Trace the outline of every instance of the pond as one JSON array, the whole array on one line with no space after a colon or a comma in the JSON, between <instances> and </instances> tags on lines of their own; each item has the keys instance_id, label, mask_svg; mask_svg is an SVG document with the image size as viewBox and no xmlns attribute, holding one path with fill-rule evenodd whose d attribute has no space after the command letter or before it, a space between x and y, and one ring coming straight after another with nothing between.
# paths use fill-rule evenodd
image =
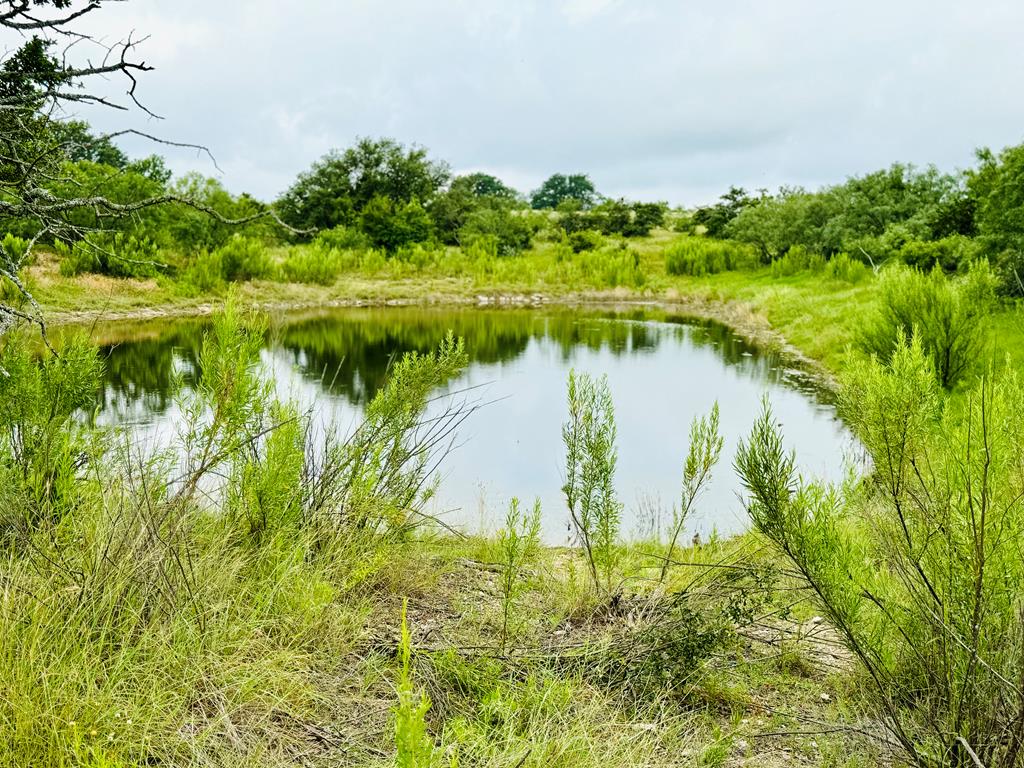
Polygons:
<instances>
[{"instance_id":1,"label":"pond","mask_svg":"<svg viewBox=\"0 0 1024 768\"><path fill-rule=\"evenodd\" d=\"M806 374L787 366L778 354L753 346L724 326L652 310L611 311L495 308L490 309L358 308L286 314L273 318L261 360L281 396L315 408L319 419L349 431L386 379L389 364L406 351L433 349L450 329L465 340L470 363L464 374L445 389L475 409L460 427L454 448L441 465L439 490L426 512L470 532L497 529L510 496L542 501L545 540L553 545L568 541L568 516L560 488L564 479L561 425L567 413L566 382L570 369L606 376L615 402L619 453L616 486L623 506L623 535L644 538L665 531L678 500L690 422L719 402L725 447L712 483L688 522L687 536L735 533L747 527L732 463L738 439L748 433L766 395L805 476L840 480L856 446L832 407ZM180 415L171 388L176 373L187 389L197 380L199 352L208 320L187 320L103 325L93 330L106 358L106 377L98 409L99 423L128 425L140 443L159 446L173 435Z\"/></svg>"}]
</instances>

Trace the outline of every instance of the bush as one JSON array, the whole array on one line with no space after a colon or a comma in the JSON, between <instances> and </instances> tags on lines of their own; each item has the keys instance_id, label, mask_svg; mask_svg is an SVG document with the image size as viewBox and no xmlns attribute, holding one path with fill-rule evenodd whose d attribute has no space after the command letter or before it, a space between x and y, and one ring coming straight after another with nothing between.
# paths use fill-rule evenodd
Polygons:
<instances>
[{"instance_id":1,"label":"bush","mask_svg":"<svg viewBox=\"0 0 1024 768\"><path fill-rule=\"evenodd\" d=\"M481 238L493 238L499 256L511 256L530 248L536 229L534 217L526 213L512 210L511 207L494 205L477 209L467 217L466 222L459 233L459 242L466 245Z\"/></svg>"},{"instance_id":2,"label":"bush","mask_svg":"<svg viewBox=\"0 0 1024 768\"><path fill-rule=\"evenodd\" d=\"M831 258L826 264L824 271L828 277L850 283L857 283L869 276L871 271L867 265L845 253L839 253Z\"/></svg>"},{"instance_id":3,"label":"bush","mask_svg":"<svg viewBox=\"0 0 1024 768\"><path fill-rule=\"evenodd\" d=\"M213 252L212 258L220 260L223 279L229 282L239 282L269 277L273 270L272 262L264 244L255 240L235 233L226 244Z\"/></svg>"},{"instance_id":4,"label":"bush","mask_svg":"<svg viewBox=\"0 0 1024 768\"><path fill-rule=\"evenodd\" d=\"M904 267L889 268L883 274L880 283L880 305L875 317L865 324L859 339L860 347L887 362L902 339L917 338L932 363L941 386L951 388L976 365L984 340L984 329L993 304L997 280L985 261L974 264L966 276L959 278L947 278L938 267L927 273Z\"/></svg>"},{"instance_id":5,"label":"bush","mask_svg":"<svg viewBox=\"0 0 1024 768\"><path fill-rule=\"evenodd\" d=\"M344 269L346 260L345 254L342 250L326 246L323 241L318 239L312 246L295 246L289 249L280 265L280 274L285 281L296 283L313 283L323 285L332 285Z\"/></svg>"},{"instance_id":6,"label":"bush","mask_svg":"<svg viewBox=\"0 0 1024 768\"><path fill-rule=\"evenodd\" d=\"M404 246L425 241L430 238L432 229L432 220L416 199L406 203L397 203L386 197L377 196L370 200L361 213L360 224L363 231L375 247L382 248L391 253Z\"/></svg>"},{"instance_id":7,"label":"bush","mask_svg":"<svg viewBox=\"0 0 1024 768\"><path fill-rule=\"evenodd\" d=\"M817 272L822 270L825 265L825 258L819 254L810 252L802 246L796 245L787 250L785 254L771 262L771 274L774 278L791 276L806 271Z\"/></svg>"},{"instance_id":8,"label":"bush","mask_svg":"<svg viewBox=\"0 0 1024 768\"><path fill-rule=\"evenodd\" d=\"M187 293L199 294L216 292L224 287L225 282L222 256L219 251L210 252L200 251L184 271L180 283Z\"/></svg>"},{"instance_id":9,"label":"bush","mask_svg":"<svg viewBox=\"0 0 1024 768\"><path fill-rule=\"evenodd\" d=\"M887 363L878 360L850 369L840 389L840 409L875 462L868 489L844 493L800 480L768 408L737 452L736 467L750 496L747 508L755 526L795 567L826 617L865 672L887 729L913 766L1019 766L1024 737L1019 727L1024 718L1019 682L1024 674L1024 640L1019 612L1024 600L1024 565L1018 546L1024 538L1024 478L1021 474L1019 436L1024 430L1024 388L1014 374L987 375L962 399L945 399L934 376L932 358L920 341L899 340Z\"/></svg>"},{"instance_id":10,"label":"bush","mask_svg":"<svg viewBox=\"0 0 1024 768\"><path fill-rule=\"evenodd\" d=\"M59 241L54 245L61 257L59 271L62 276L70 277L85 273L92 273L125 278L153 278L168 266L159 260L158 247L152 240L121 232L93 233L70 247Z\"/></svg>"},{"instance_id":11,"label":"bush","mask_svg":"<svg viewBox=\"0 0 1024 768\"><path fill-rule=\"evenodd\" d=\"M683 237L673 242L665 249L666 271L671 275L682 275L699 276L750 267L755 264L757 258L749 246L731 242L695 237Z\"/></svg>"},{"instance_id":12,"label":"bush","mask_svg":"<svg viewBox=\"0 0 1024 768\"><path fill-rule=\"evenodd\" d=\"M954 235L933 241L909 240L901 246L895 254L907 265L921 269L931 269L937 265L947 272L955 272L963 270L978 257L980 249L973 239L960 235Z\"/></svg>"},{"instance_id":13,"label":"bush","mask_svg":"<svg viewBox=\"0 0 1024 768\"><path fill-rule=\"evenodd\" d=\"M319 232L314 240L314 244L339 251L368 249L372 246L369 237L364 233L355 228L343 226L338 226L333 228Z\"/></svg>"},{"instance_id":14,"label":"bush","mask_svg":"<svg viewBox=\"0 0 1024 768\"><path fill-rule=\"evenodd\" d=\"M568 236L568 242L574 253L578 253L599 248L603 244L604 240L600 233L592 230L581 230L572 232Z\"/></svg>"}]
</instances>

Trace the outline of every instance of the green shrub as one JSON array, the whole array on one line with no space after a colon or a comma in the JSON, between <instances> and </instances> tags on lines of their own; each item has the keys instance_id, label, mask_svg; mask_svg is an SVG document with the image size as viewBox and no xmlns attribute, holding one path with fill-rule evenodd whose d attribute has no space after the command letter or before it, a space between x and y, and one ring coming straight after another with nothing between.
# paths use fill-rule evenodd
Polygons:
<instances>
[{"instance_id":1,"label":"green shrub","mask_svg":"<svg viewBox=\"0 0 1024 768\"><path fill-rule=\"evenodd\" d=\"M900 247L896 254L907 265L925 270L938 266L947 272L956 272L965 270L979 255L981 249L974 240L962 235L953 235L948 237L932 241L909 240Z\"/></svg>"},{"instance_id":2,"label":"green shrub","mask_svg":"<svg viewBox=\"0 0 1024 768\"><path fill-rule=\"evenodd\" d=\"M180 283L187 293L198 294L217 292L223 288L225 284L224 271L222 255L219 251L209 252L203 250L198 253L182 274Z\"/></svg>"},{"instance_id":3,"label":"green shrub","mask_svg":"<svg viewBox=\"0 0 1024 768\"><path fill-rule=\"evenodd\" d=\"M756 263L756 256L750 246L731 242L699 237L683 237L670 244L664 252L667 272L671 275L681 275L700 276L750 267Z\"/></svg>"},{"instance_id":4,"label":"green shrub","mask_svg":"<svg viewBox=\"0 0 1024 768\"><path fill-rule=\"evenodd\" d=\"M222 278L229 282L240 282L269 277L273 271L273 264L265 245L258 241L235 233L227 243L213 252L213 260L220 259Z\"/></svg>"},{"instance_id":5,"label":"green shrub","mask_svg":"<svg viewBox=\"0 0 1024 768\"><path fill-rule=\"evenodd\" d=\"M857 283L869 276L871 272L870 268L861 261L851 258L847 253L840 253L833 256L826 264L824 270L825 275L834 279L850 283Z\"/></svg>"},{"instance_id":6,"label":"green shrub","mask_svg":"<svg viewBox=\"0 0 1024 768\"><path fill-rule=\"evenodd\" d=\"M61 518L80 502L78 469L83 456L89 453L89 431L74 415L93 407L99 387L101 365L96 349L80 338L74 337L56 354L46 354L40 359L33 353L26 338L15 334L7 339L0 355L0 481L9 491L25 495L28 505L27 518L16 522L33 524L45 520L52 522ZM6 528L13 520L0 520L0 529ZM0 514L8 516L13 509L1 509Z\"/></svg>"},{"instance_id":7,"label":"green shrub","mask_svg":"<svg viewBox=\"0 0 1024 768\"><path fill-rule=\"evenodd\" d=\"M61 257L59 271L62 276L69 277L85 273L92 273L125 278L146 278L153 277L167 269L167 265L159 260L158 246L152 240L121 232L100 232L90 234L70 247L59 241L54 245Z\"/></svg>"},{"instance_id":8,"label":"green shrub","mask_svg":"<svg viewBox=\"0 0 1024 768\"><path fill-rule=\"evenodd\" d=\"M613 404L606 376L596 380L585 374L577 374L573 369L568 378L568 419L561 429L566 452L564 494L570 514L572 529L585 555L594 587L611 595L617 559L617 541L622 507L614 490L614 476L617 462L616 429Z\"/></svg>"},{"instance_id":9,"label":"green shrub","mask_svg":"<svg viewBox=\"0 0 1024 768\"><path fill-rule=\"evenodd\" d=\"M791 276L805 271L818 272L825 268L825 258L820 254L811 252L799 245L794 245L784 254L771 262L771 274L774 278Z\"/></svg>"},{"instance_id":10,"label":"green shrub","mask_svg":"<svg viewBox=\"0 0 1024 768\"><path fill-rule=\"evenodd\" d=\"M338 226L331 229L320 231L313 242L326 248L340 251L351 250L361 250L371 248L370 238L364 233L354 227Z\"/></svg>"},{"instance_id":11,"label":"green shrub","mask_svg":"<svg viewBox=\"0 0 1024 768\"><path fill-rule=\"evenodd\" d=\"M928 273L901 266L885 269L879 282L880 302L875 316L867 320L858 340L863 349L887 362L902 339L917 338L934 366L940 385L951 388L977 364L984 341L984 331L993 305L997 280L985 261L974 264L965 277L947 278L938 266Z\"/></svg>"},{"instance_id":12,"label":"green shrub","mask_svg":"<svg viewBox=\"0 0 1024 768\"><path fill-rule=\"evenodd\" d=\"M333 247L329 247L320 240L316 240L312 246L294 246L289 248L280 264L280 274L285 281L296 283L313 283L323 285L333 285L346 266L346 253Z\"/></svg>"},{"instance_id":13,"label":"green shrub","mask_svg":"<svg viewBox=\"0 0 1024 768\"><path fill-rule=\"evenodd\" d=\"M540 546L541 507L539 498L535 502L531 513L522 511L518 497L512 497L506 514L504 528L498 532L498 548L500 555L500 567L499 592L502 605L502 622L500 634L500 650L504 654L512 623L516 599L524 590L528 583L524 573L534 562Z\"/></svg>"},{"instance_id":14,"label":"green shrub","mask_svg":"<svg viewBox=\"0 0 1024 768\"><path fill-rule=\"evenodd\" d=\"M862 669L889 736L903 749L907 764L937 768L950 765L1007 768L1020 765L1024 708L1019 688L1024 670L1024 645L1019 612L1024 601L1024 565L1018 544L1024 539L1024 477L1021 473L1019 436L1024 430L1024 388L1014 373L984 376L962 399L945 399L935 378L931 356L921 342L900 340L886 363L878 360L850 368L840 387L840 410L874 460L866 488L850 487L844 492L800 480L769 407L739 448L735 465L749 494L748 510L754 525L796 569L802 583Z\"/></svg>"},{"instance_id":15,"label":"green shrub","mask_svg":"<svg viewBox=\"0 0 1024 768\"><path fill-rule=\"evenodd\" d=\"M468 244L481 238L494 239L498 256L509 256L517 254L529 248L537 228L537 219L529 213L515 210L506 204L481 207L473 211L467 218L458 235L459 243Z\"/></svg>"},{"instance_id":16,"label":"green shrub","mask_svg":"<svg viewBox=\"0 0 1024 768\"><path fill-rule=\"evenodd\" d=\"M601 247L604 243L604 239L599 232L591 230L580 230L569 233L568 238L568 242L570 246L575 253L591 250Z\"/></svg>"}]
</instances>

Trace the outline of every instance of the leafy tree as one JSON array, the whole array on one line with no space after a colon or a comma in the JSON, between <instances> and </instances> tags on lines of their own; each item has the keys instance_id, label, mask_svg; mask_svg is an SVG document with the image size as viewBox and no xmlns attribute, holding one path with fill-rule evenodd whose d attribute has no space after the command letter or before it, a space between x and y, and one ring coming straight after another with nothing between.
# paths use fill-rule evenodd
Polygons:
<instances>
[{"instance_id":1,"label":"leafy tree","mask_svg":"<svg viewBox=\"0 0 1024 768\"><path fill-rule=\"evenodd\" d=\"M555 174L544 181L540 188L533 192L530 199L531 206L535 209L553 209L558 208L559 204L567 200L574 200L579 202L583 208L590 208L598 201L599 196L593 183L586 174L573 174L569 175Z\"/></svg>"},{"instance_id":2,"label":"leafy tree","mask_svg":"<svg viewBox=\"0 0 1024 768\"><path fill-rule=\"evenodd\" d=\"M128 166L129 160L126 154L112 142L109 136L95 136L86 122L79 120L53 121L50 127L53 138L61 144L68 159L72 161L84 160L122 169Z\"/></svg>"},{"instance_id":3,"label":"leafy tree","mask_svg":"<svg viewBox=\"0 0 1024 768\"><path fill-rule=\"evenodd\" d=\"M985 246L994 257L1002 270L1009 273L1007 283L1024 293L1018 282L1024 279L1024 144L1005 149L997 155L987 148L978 152L979 167L969 174L968 185L977 205L976 216L978 234Z\"/></svg>"},{"instance_id":4,"label":"leafy tree","mask_svg":"<svg viewBox=\"0 0 1024 768\"><path fill-rule=\"evenodd\" d=\"M379 197L386 198L399 205L417 200L424 204L430 202L449 179L448 164L430 159L425 148L417 146L407 148L393 139L360 138L355 146L341 152L332 151L315 163L310 170L302 173L278 202L281 217L292 226L302 229L325 229L355 223L372 200Z\"/></svg>"},{"instance_id":5,"label":"leafy tree","mask_svg":"<svg viewBox=\"0 0 1024 768\"><path fill-rule=\"evenodd\" d=\"M720 202L710 206L700 207L695 212L692 218L693 224L703 226L707 235L714 237L722 237L725 233L726 226L739 215L742 210L756 202L742 187L731 186L729 191L719 197Z\"/></svg>"},{"instance_id":6,"label":"leafy tree","mask_svg":"<svg viewBox=\"0 0 1024 768\"><path fill-rule=\"evenodd\" d=\"M382 195L377 195L363 208L360 218L360 225L363 231L370 239L374 246L393 252L405 245L427 241L431 234L431 218L416 199L404 203L395 201Z\"/></svg>"},{"instance_id":7,"label":"leafy tree","mask_svg":"<svg viewBox=\"0 0 1024 768\"><path fill-rule=\"evenodd\" d=\"M496 177L485 173L478 172L457 177L452 181L451 189L465 189L478 198L493 197L513 202L519 200L520 196L516 190L506 184Z\"/></svg>"}]
</instances>

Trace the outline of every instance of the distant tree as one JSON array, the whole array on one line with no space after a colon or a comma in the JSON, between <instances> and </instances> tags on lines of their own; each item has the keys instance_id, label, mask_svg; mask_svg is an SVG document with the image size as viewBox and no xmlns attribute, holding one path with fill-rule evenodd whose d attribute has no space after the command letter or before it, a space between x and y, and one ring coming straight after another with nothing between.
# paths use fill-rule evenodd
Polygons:
<instances>
[{"instance_id":1,"label":"distant tree","mask_svg":"<svg viewBox=\"0 0 1024 768\"><path fill-rule=\"evenodd\" d=\"M429 205L429 210L437 237L446 244L456 244L459 240L459 233L474 212L482 208L488 208L498 204L507 207L517 204L520 199L518 192L494 177L483 172L456 177L445 191L437 195Z\"/></svg>"},{"instance_id":2,"label":"distant tree","mask_svg":"<svg viewBox=\"0 0 1024 768\"><path fill-rule=\"evenodd\" d=\"M356 223L366 206L377 197L385 197L395 204L404 204L415 200L428 204L449 179L450 173L446 163L429 159L426 148L417 146L407 147L390 138L375 139L360 138L355 146L340 152L335 150L324 156L298 178L279 200L278 208L283 219L293 226L303 229L324 229Z\"/></svg>"},{"instance_id":3,"label":"distant tree","mask_svg":"<svg viewBox=\"0 0 1024 768\"><path fill-rule=\"evenodd\" d=\"M479 172L456 177L452 182L451 190L464 189L476 197L493 197L515 202L521 196L515 189L507 185L495 176Z\"/></svg>"},{"instance_id":4,"label":"distant tree","mask_svg":"<svg viewBox=\"0 0 1024 768\"><path fill-rule=\"evenodd\" d=\"M652 229L663 226L668 210L667 202L645 203L639 202L633 204L633 217L631 235L636 236L646 236Z\"/></svg>"},{"instance_id":5,"label":"distant tree","mask_svg":"<svg viewBox=\"0 0 1024 768\"><path fill-rule=\"evenodd\" d=\"M986 248L999 264L1002 271L1007 273L1003 279L1018 292L1024 292L1019 281L1024 281L1024 144L1005 149L997 155L986 148L978 152L979 166L969 174L968 187L976 203L977 232Z\"/></svg>"},{"instance_id":6,"label":"distant tree","mask_svg":"<svg viewBox=\"0 0 1024 768\"><path fill-rule=\"evenodd\" d=\"M414 199L407 202L395 201L383 195L378 195L369 201L363 208L360 215L360 227L369 238L374 246L393 252L406 245L427 241L431 235L431 220L427 212L418 201Z\"/></svg>"},{"instance_id":7,"label":"distant tree","mask_svg":"<svg viewBox=\"0 0 1024 768\"><path fill-rule=\"evenodd\" d=\"M570 175L554 174L543 183L540 188L533 192L530 199L531 206L535 209L553 209L558 208L559 204L567 200L577 200L583 208L588 208L594 205L598 200L599 196L593 183L586 174L574 174Z\"/></svg>"},{"instance_id":8,"label":"distant tree","mask_svg":"<svg viewBox=\"0 0 1024 768\"><path fill-rule=\"evenodd\" d=\"M75 162L83 160L108 165L122 170L130 163L127 155L115 145L109 136L95 136L86 121L72 120L70 121L53 121L50 127L54 139L61 144L68 160Z\"/></svg>"},{"instance_id":9,"label":"distant tree","mask_svg":"<svg viewBox=\"0 0 1024 768\"><path fill-rule=\"evenodd\" d=\"M745 189L741 187L731 186L729 191L719 197L719 202L713 205L698 208L692 218L693 223L704 227L706 234L713 237L724 237L726 227L745 208L756 203L756 199L749 196Z\"/></svg>"}]
</instances>

